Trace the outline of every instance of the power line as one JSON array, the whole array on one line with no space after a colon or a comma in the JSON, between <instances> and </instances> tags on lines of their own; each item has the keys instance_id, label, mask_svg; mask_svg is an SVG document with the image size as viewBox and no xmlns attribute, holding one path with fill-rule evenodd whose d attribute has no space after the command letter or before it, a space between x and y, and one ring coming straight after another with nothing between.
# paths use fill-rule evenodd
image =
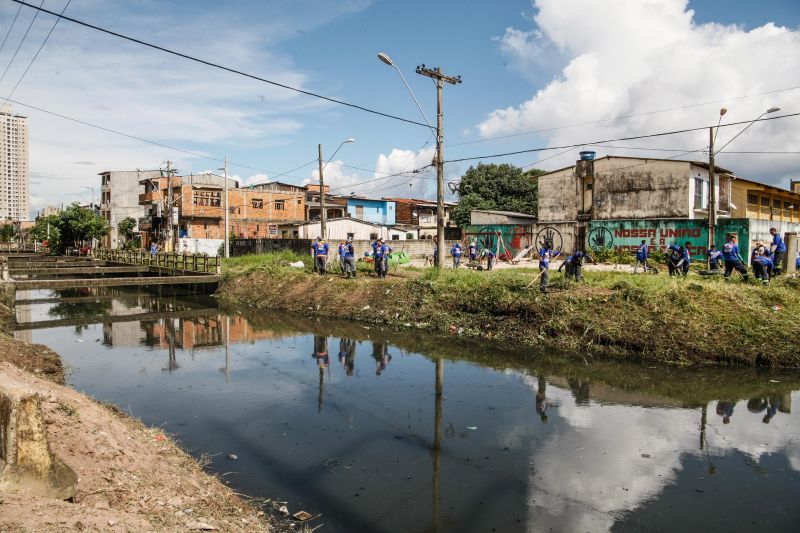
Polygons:
<instances>
[{"instance_id":1,"label":"power line","mask_svg":"<svg viewBox=\"0 0 800 533\"><path fill-rule=\"evenodd\" d=\"M72 117L55 112L8 98L5 100L20 106L84 125L90 127L134 140L196 157L218 162L224 162L224 159L219 158L199 153L147 139L115 130ZM273 171L254 167L239 163L228 161L230 166L252 170L269 174L276 173ZM305 179L297 176L289 176L298 179Z\"/></svg>"},{"instance_id":2,"label":"power line","mask_svg":"<svg viewBox=\"0 0 800 533\"><path fill-rule=\"evenodd\" d=\"M56 18L55 22L31 60L15 85L2 105L0 105L0 109L5 105L10 97L11 97L22 82L41 51L50 37L60 20L60 18ZM69 6L72 0L68 0L61 12L62 15Z\"/></svg>"},{"instance_id":3,"label":"power line","mask_svg":"<svg viewBox=\"0 0 800 533\"><path fill-rule=\"evenodd\" d=\"M107 29L70 17L61 15L52 11L28 3L21 0L11 0L14 2L41 12L47 13L78 25L88 28L147 47L198 63L289 90L313 97L373 114L428 128L427 124L371 109L366 107L294 87L239 70L173 50Z\"/></svg>"},{"instance_id":4,"label":"power line","mask_svg":"<svg viewBox=\"0 0 800 533\"><path fill-rule=\"evenodd\" d=\"M631 118L646 116L668 112L694 108L714 104L718 104L755 97L800 89L800 85L792 87L773 90L734 97L729 99L705 102L646 112L624 115L619 115L615 117L609 118L541 129L480 139L447 145L445 147L454 147L516 137L561 130L582 126L598 124Z\"/></svg>"},{"instance_id":5,"label":"power line","mask_svg":"<svg viewBox=\"0 0 800 533\"><path fill-rule=\"evenodd\" d=\"M20 5L17 12L14 17L10 26L3 40L2 44L0 44L0 51L1 53L14 27L22 8L22 5Z\"/></svg>"},{"instance_id":6,"label":"power line","mask_svg":"<svg viewBox=\"0 0 800 533\"><path fill-rule=\"evenodd\" d=\"M485 159L537 152L570 148L576 148L584 146L596 146L611 142L624 141L639 139L659 137L692 132L706 130L713 126L705 126L664 132L635 136L623 137L609 140L586 142L560 146L529 149L503 153L469 157L454 159L445 161L445 163L449 163L481 159ZM784 115L758 119L754 121L750 120L725 124L717 127L727 127L764 121L800 116L800 112Z\"/></svg>"},{"instance_id":7,"label":"power line","mask_svg":"<svg viewBox=\"0 0 800 533\"><path fill-rule=\"evenodd\" d=\"M12 65L26 38L40 11L37 11L32 19L11 59L5 69L2 75L0 75L0 83L2 82L11 66ZM45 0L42 0L42 1L39 10L43 4Z\"/></svg>"}]
</instances>

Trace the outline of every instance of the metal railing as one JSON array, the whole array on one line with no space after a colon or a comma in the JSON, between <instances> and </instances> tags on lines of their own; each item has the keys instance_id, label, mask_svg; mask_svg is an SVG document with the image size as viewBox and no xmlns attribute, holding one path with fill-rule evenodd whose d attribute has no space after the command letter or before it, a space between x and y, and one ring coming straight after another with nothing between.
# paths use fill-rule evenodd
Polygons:
<instances>
[{"instance_id":1,"label":"metal railing","mask_svg":"<svg viewBox=\"0 0 800 533\"><path fill-rule=\"evenodd\" d=\"M204 255L169 253L158 253L154 255L143 250L125 250L105 249L101 248L92 251L91 256L95 259L111 262L151 266L164 268L171 271L194 272L209 274L221 274L221 262L219 257L211 257Z\"/></svg>"}]
</instances>

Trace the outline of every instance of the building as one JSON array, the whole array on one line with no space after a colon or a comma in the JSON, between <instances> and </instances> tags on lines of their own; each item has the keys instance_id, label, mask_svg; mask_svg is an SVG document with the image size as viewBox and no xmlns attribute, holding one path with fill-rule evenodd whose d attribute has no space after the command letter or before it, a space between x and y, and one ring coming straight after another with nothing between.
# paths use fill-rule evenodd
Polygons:
<instances>
[{"instance_id":1,"label":"building","mask_svg":"<svg viewBox=\"0 0 800 533\"><path fill-rule=\"evenodd\" d=\"M225 236L224 188L225 178L211 174L152 178L142 180L143 193L139 197L140 204L145 207L145 215L138 224L143 230L143 244L146 248L153 241L164 243L174 242L178 238L223 241ZM251 188L238 188L238 182L228 177L228 221L230 233L240 238L275 238L280 236L279 225L298 224L304 220L305 208L305 190L301 188L262 185ZM170 220L169 200L171 195L172 201L172 219Z\"/></svg>"},{"instance_id":2,"label":"building","mask_svg":"<svg viewBox=\"0 0 800 533\"><path fill-rule=\"evenodd\" d=\"M386 200L394 202L396 206L395 219L397 224L416 227L419 233L419 238L424 239L431 239L435 238L437 230L437 203L432 201L402 198L383 198ZM445 202L444 209L445 213L444 220L445 229L452 228L456 227L450 220L450 215L452 208L457 204Z\"/></svg>"},{"instance_id":3,"label":"building","mask_svg":"<svg viewBox=\"0 0 800 533\"><path fill-rule=\"evenodd\" d=\"M329 242L336 242L350 238L356 241L373 241L379 238L386 240L396 240L417 239L418 235L415 229L410 227L391 226L348 217L340 218L326 219L326 237ZM297 237L301 239L314 239L321 235L320 220L305 222L297 225Z\"/></svg>"},{"instance_id":4,"label":"building","mask_svg":"<svg viewBox=\"0 0 800 533\"><path fill-rule=\"evenodd\" d=\"M60 206L47 206L40 210L35 220L37 220L51 216L58 215L61 213L62 209Z\"/></svg>"},{"instance_id":5,"label":"building","mask_svg":"<svg viewBox=\"0 0 800 533\"><path fill-rule=\"evenodd\" d=\"M29 215L29 164L28 141L28 128L27 117L16 114L11 114L11 106L4 106L0 111L0 221L9 219L13 221L28 219Z\"/></svg>"},{"instance_id":6,"label":"building","mask_svg":"<svg viewBox=\"0 0 800 533\"><path fill-rule=\"evenodd\" d=\"M347 216L360 220L388 226L393 226L397 223L396 218L396 205L394 201L382 199L371 199L355 196L346 197Z\"/></svg>"},{"instance_id":7,"label":"building","mask_svg":"<svg viewBox=\"0 0 800 533\"><path fill-rule=\"evenodd\" d=\"M315 184L310 184L304 187L306 194L306 213L305 220L310 221L321 219L320 186L318 182ZM330 195L330 186L324 186L326 209L326 219L339 218L347 216L347 202L345 198L341 196Z\"/></svg>"},{"instance_id":8,"label":"building","mask_svg":"<svg viewBox=\"0 0 800 533\"><path fill-rule=\"evenodd\" d=\"M99 174L101 178L100 201L100 215L107 221L111 228L110 233L101 240L101 246L108 248L117 248L121 243L118 233L117 224L126 218L131 217L138 221L145 216L144 208L139 202L139 195L141 191L141 179L161 177L163 170L135 170L133 171L104 171ZM140 230L138 226L133 229L135 233Z\"/></svg>"},{"instance_id":9,"label":"building","mask_svg":"<svg viewBox=\"0 0 800 533\"><path fill-rule=\"evenodd\" d=\"M663 249L672 242L683 244L690 242L690 251L695 258L705 260L708 236L709 168L707 162L607 156L595 160L592 153L582 153L582 158L574 165L538 176L539 194L539 209L535 240L539 245L549 238L556 248L570 250L576 247L612 247L622 250L635 250L644 239L648 242L652 250ZM751 241L768 239L770 226L774 226L782 233L798 231L800 193L789 191L739 178L730 170L716 167L716 206L717 214L715 244L719 249L731 234L737 234L743 252L747 254Z\"/></svg>"}]
</instances>

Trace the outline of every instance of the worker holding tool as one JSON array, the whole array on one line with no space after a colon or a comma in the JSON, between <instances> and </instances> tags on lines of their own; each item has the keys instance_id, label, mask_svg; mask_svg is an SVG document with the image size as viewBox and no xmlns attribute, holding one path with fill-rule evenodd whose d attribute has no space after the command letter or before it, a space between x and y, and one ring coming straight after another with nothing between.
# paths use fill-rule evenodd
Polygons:
<instances>
[{"instance_id":1,"label":"worker holding tool","mask_svg":"<svg viewBox=\"0 0 800 533\"><path fill-rule=\"evenodd\" d=\"M379 278L385 278L388 268L388 255L392 252L392 248L384 243L383 239L379 238L373 245L373 256L375 272Z\"/></svg>"},{"instance_id":2,"label":"worker holding tool","mask_svg":"<svg viewBox=\"0 0 800 533\"><path fill-rule=\"evenodd\" d=\"M725 264L725 269L724 278L726 279L730 277L734 268L742 275L743 281L748 282L748 275L747 270L743 263L737 243L737 235L731 235L728 242L723 247L722 253Z\"/></svg>"},{"instance_id":3,"label":"worker holding tool","mask_svg":"<svg viewBox=\"0 0 800 533\"><path fill-rule=\"evenodd\" d=\"M356 279L356 267L354 245L353 247L352 237L348 237L344 247L344 259L345 277Z\"/></svg>"},{"instance_id":4,"label":"worker holding tool","mask_svg":"<svg viewBox=\"0 0 800 533\"><path fill-rule=\"evenodd\" d=\"M640 246L637 251L636 260L636 264L634 267L634 274L637 273L638 267L642 264L644 274L648 272L648 262L649 250L645 240L642 240Z\"/></svg>"},{"instance_id":5,"label":"worker holding tool","mask_svg":"<svg viewBox=\"0 0 800 533\"><path fill-rule=\"evenodd\" d=\"M491 272L496 259L496 255L494 251L487 247L482 251L481 255L487 259L487 270Z\"/></svg>"},{"instance_id":6,"label":"worker holding tool","mask_svg":"<svg viewBox=\"0 0 800 533\"><path fill-rule=\"evenodd\" d=\"M462 255L463 251L461 244L458 242L456 242L451 249L450 253L453 258L453 268L459 268Z\"/></svg>"}]
</instances>

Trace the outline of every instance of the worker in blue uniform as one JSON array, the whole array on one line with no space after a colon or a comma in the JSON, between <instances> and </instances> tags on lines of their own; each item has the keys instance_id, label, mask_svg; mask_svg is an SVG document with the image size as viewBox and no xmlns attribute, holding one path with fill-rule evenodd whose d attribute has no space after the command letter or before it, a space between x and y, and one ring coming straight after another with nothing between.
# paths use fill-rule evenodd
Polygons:
<instances>
[{"instance_id":1,"label":"worker in blue uniform","mask_svg":"<svg viewBox=\"0 0 800 533\"><path fill-rule=\"evenodd\" d=\"M722 253L725 266L725 271L724 276L726 279L730 277L734 269L741 274L744 281L748 281L748 273L746 268L743 263L737 243L737 235L731 235L727 243L723 246Z\"/></svg>"}]
</instances>

